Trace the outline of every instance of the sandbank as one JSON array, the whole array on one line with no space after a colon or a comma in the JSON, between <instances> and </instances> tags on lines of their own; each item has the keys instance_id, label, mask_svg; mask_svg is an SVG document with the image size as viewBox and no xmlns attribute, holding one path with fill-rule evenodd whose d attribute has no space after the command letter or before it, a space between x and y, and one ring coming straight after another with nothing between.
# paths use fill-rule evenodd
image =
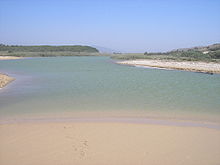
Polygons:
<instances>
[{"instance_id":1,"label":"sandbank","mask_svg":"<svg viewBox=\"0 0 220 165\"><path fill-rule=\"evenodd\" d=\"M14 78L7 76L9 75L1 74L0 72L0 89L4 87L8 84L14 80Z\"/></svg>"},{"instance_id":2,"label":"sandbank","mask_svg":"<svg viewBox=\"0 0 220 165\"><path fill-rule=\"evenodd\" d=\"M128 165L144 165L148 164L153 165L211 165L220 164L220 130L216 129L200 127L186 127L165 125L143 124L112 122L45 122L41 123L22 123L0 124L0 164L9 165L62 165L68 165L72 164L81 165Z\"/></svg>"},{"instance_id":3,"label":"sandbank","mask_svg":"<svg viewBox=\"0 0 220 165\"><path fill-rule=\"evenodd\" d=\"M6 60L17 59L21 59L23 57L11 56L0 56L0 60Z\"/></svg>"},{"instance_id":4,"label":"sandbank","mask_svg":"<svg viewBox=\"0 0 220 165\"><path fill-rule=\"evenodd\" d=\"M15 79L11 77L10 77L7 75L0 73L0 89L4 87L12 81ZM23 57L9 56L0 56L0 60L8 60L19 59Z\"/></svg>"},{"instance_id":5,"label":"sandbank","mask_svg":"<svg viewBox=\"0 0 220 165\"><path fill-rule=\"evenodd\" d=\"M142 59L144 60L134 60L120 61L116 63L121 64L123 64L135 66L142 66L153 67L171 69L181 70L197 72L212 73L220 73L220 64L218 63L208 62L184 61L179 62L177 61L152 60L148 60Z\"/></svg>"}]
</instances>

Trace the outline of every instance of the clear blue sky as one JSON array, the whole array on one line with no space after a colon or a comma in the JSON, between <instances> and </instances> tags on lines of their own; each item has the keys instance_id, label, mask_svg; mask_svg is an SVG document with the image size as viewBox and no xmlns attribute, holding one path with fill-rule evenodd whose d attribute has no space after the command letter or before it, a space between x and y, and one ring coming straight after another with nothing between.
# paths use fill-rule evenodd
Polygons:
<instances>
[{"instance_id":1,"label":"clear blue sky","mask_svg":"<svg viewBox=\"0 0 220 165\"><path fill-rule=\"evenodd\" d=\"M7 44L32 45L41 44L57 45L70 44L96 45L124 52L166 51L172 49L183 47L187 47L211 44L220 42L220 0L151 0L61 0L0 0L0 43Z\"/></svg>"}]
</instances>

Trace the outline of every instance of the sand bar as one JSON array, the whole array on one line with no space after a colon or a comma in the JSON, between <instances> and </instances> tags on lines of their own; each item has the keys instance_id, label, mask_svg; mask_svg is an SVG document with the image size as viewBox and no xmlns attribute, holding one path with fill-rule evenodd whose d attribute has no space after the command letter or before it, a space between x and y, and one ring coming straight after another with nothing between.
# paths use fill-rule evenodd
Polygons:
<instances>
[{"instance_id":1,"label":"sand bar","mask_svg":"<svg viewBox=\"0 0 220 165\"><path fill-rule=\"evenodd\" d=\"M145 60L134 60L120 61L116 63L121 64L123 64L135 66L142 66L153 67L171 69L183 70L187 71L211 73L220 73L220 64L218 63L208 62L210 63L204 62L200 62L184 61L180 62L174 61L170 61L152 60L147 60L143 59Z\"/></svg>"},{"instance_id":2,"label":"sand bar","mask_svg":"<svg viewBox=\"0 0 220 165\"><path fill-rule=\"evenodd\" d=\"M23 57L11 56L0 56L0 60L6 60L17 59L21 59Z\"/></svg>"},{"instance_id":3,"label":"sand bar","mask_svg":"<svg viewBox=\"0 0 220 165\"><path fill-rule=\"evenodd\" d=\"M68 165L72 164L83 165L118 165L144 165L148 164L155 165L215 165L220 164L220 131L215 129L196 127L188 127L170 126L147 124L117 123L118 122L97 123L93 122L89 123L72 122L49 123L38 123L0 124L0 164L9 165L57 165Z\"/></svg>"},{"instance_id":4,"label":"sand bar","mask_svg":"<svg viewBox=\"0 0 220 165\"><path fill-rule=\"evenodd\" d=\"M0 72L0 89L4 87L12 81L14 80L14 78L7 76L9 75L1 74Z\"/></svg>"},{"instance_id":5,"label":"sand bar","mask_svg":"<svg viewBox=\"0 0 220 165\"><path fill-rule=\"evenodd\" d=\"M0 88L3 88L4 87L12 81L15 79L11 77L10 77L7 75L0 73ZM9 56L0 56L0 60L11 60L16 59L20 59L23 57Z\"/></svg>"}]
</instances>

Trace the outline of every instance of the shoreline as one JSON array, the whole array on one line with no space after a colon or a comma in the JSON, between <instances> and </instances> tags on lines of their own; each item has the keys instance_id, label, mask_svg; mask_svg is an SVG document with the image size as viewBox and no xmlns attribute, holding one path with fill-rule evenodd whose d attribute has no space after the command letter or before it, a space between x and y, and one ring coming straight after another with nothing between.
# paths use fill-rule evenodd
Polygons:
<instances>
[{"instance_id":1,"label":"shoreline","mask_svg":"<svg viewBox=\"0 0 220 165\"><path fill-rule=\"evenodd\" d=\"M8 75L0 73L0 89L4 88L6 86L10 83L16 79L13 78L8 76Z\"/></svg>"},{"instance_id":2,"label":"shoreline","mask_svg":"<svg viewBox=\"0 0 220 165\"><path fill-rule=\"evenodd\" d=\"M12 77L11 77L6 74L0 72L0 89L4 88L5 87L10 83L16 79ZM12 60L21 59L24 57L9 56L0 56L0 61L3 60Z\"/></svg>"},{"instance_id":3,"label":"shoreline","mask_svg":"<svg viewBox=\"0 0 220 165\"><path fill-rule=\"evenodd\" d=\"M11 56L0 56L0 60L9 60L20 59L24 57Z\"/></svg>"},{"instance_id":4,"label":"shoreline","mask_svg":"<svg viewBox=\"0 0 220 165\"><path fill-rule=\"evenodd\" d=\"M81 116L83 117L30 117L10 118L1 118L0 121L0 125L22 124L30 124L51 123L116 123L133 124L154 125L184 127L191 127L206 128L220 130L220 123L218 122L204 121L197 120L171 119L143 117L87 117Z\"/></svg>"},{"instance_id":5,"label":"shoreline","mask_svg":"<svg viewBox=\"0 0 220 165\"><path fill-rule=\"evenodd\" d=\"M150 67L162 69L182 70L185 71L198 72L210 74L220 74L220 64L218 63L208 62L210 63L205 62L193 61L195 62L189 61L182 61L180 62L176 61L172 61L154 60L150 60L142 59L144 60L139 59L141 60L132 60L118 61L115 63L120 64L134 66Z\"/></svg>"},{"instance_id":6,"label":"shoreline","mask_svg":"<svg viewBox=\"0 0 220 165\"><path fill-rule=\"evenodd\" d=\"M134 164L143 165L147 164L156 165L162 165L166 164L173 165L180 165L184 164L191 165L198 164L202 165L213 164L220 164L220 156L220 131L214 129L199 127L187 127L163 125L126 123L108 122L103 123L91 122L73 122L47 123L28 123L8 124L0 125L0 162L5 165L15 165L19 164L26 165L36 165L40 164L45 165L57 165L61 164L66 165L72 164L83 165L121 164L125 165Z\"/></svg>"}]
</instances>

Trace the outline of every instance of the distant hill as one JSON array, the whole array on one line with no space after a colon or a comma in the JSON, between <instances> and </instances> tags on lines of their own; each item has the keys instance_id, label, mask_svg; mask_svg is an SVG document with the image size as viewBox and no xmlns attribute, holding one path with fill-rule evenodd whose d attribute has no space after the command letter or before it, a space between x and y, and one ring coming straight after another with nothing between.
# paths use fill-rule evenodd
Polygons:
<instances>
[{"instance_id":1,"label":"distant hill","mask_svg":"<svg viewBox=\"0 0 220 165\"><path fill-rule=\"evenodd\" d=\"M111 54L115 52L120 52L109 48L98 46L92 46L99 50L100 53L110 53Z\"/></svg>"},{"instance_id":2,"label":"distant hill","mask_svg":"<svg viewBox=\"0 0 220 165\"><path fill-rule=\"evenodd\" d=\"M214 44L207 46L200 46L189 48L185 48L177 49L170 52L181 51L194 51L207 52L207 53L212 51L216 51L220 50L220 43L216 43L218 44Z\"/></svg>"},{"instance_id":3,"label":"distant hill","mask_svg":"<svg viewBox=\"0 0 220 165\"><path fill-rule=\"evenodd\" d=\"M174 50L167 52L161 52L153 53L149 52L134 54L136 53L124 54L117 54L112 56L112 58L119 59L129 60L138 59L147 59L166 60L185 61L201 61L212 62L216 62L220 63L220 43L216 43L218 44L215 44L207 46L203 46L188 48L183 48Z\"/></svg>"},{"instance_id":4,"label":"distant hill","mask_svg":"<svg viewBox=\"0 0 220 165\"><path fill-rule=\"evenodd\" d=\"M188 48L179 49L172 51L166 53L176 56L185 57L190 57L196 59L220 59L220 44L218 43L216 44L215 44L207 46L203 46Z\"/></svg>"},{"instance_id":5,"label":"distant hill","mask_svg":"<svg viewBox=\"0 0 220 165\"><path fill-rule=\"evenodd\" d=\"M99 52L96 48L88 46L75 45L71 46L51 46L47 45L35 46L24 46L12 45L8 45L0 44L0 51L18 52L63 52L61 51L73 52L82 53L80 52L93 53L97 53Z\"/></svg>"}]
</instances>

